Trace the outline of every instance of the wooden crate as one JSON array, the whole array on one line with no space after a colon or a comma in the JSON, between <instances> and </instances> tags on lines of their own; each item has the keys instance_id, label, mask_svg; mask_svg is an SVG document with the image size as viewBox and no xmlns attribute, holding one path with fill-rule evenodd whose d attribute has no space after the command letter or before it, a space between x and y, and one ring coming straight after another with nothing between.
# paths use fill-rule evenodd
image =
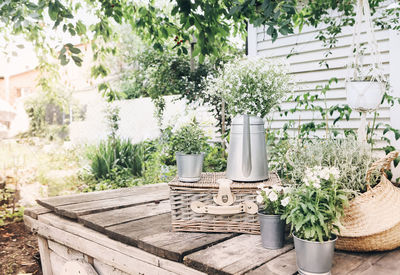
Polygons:
<instances>
[{"instance_id":1,"label":"wooden crate","mask_svg":"<svg viewBox=\"0 0 400 275\"><path fill-rule=\"evenodd\" d=\"M260 234L260 227L257 213L258 209L256 202L257 191L260 184L269 185L280 184L280 180L276 173L270 173L269 179L263 182L232 182L226 179L225 173L203 173L200 181L194 183L180 182L177 178L169 183L170 189L170 195L172 226L173 231L206 232L234 232L256 234Z\"/></svg>"}]
</instances>

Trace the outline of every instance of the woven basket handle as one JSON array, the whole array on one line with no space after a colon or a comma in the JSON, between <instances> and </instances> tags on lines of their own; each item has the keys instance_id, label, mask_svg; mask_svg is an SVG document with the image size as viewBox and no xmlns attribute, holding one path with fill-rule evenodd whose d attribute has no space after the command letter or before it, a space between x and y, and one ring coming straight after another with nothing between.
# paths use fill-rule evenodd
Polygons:
<instances>
[{"instance_id":1,"label":"woven basket handle","mask_svg":"<svg viewBox=\"0 0 400 275\"><path fill-rule=\"evenodd\" d=\"M383 175L384 171L390 169L392 161L398 157L399 153L398 151L394 151L392 152L388 154L384 157L373 163L369 169L368 169L366 177L367 182L369 182L370 179L373 172L379 169L379 170ZM367 184L367 189L369 186L369 184Z\"/></svg>"}]
</instances>

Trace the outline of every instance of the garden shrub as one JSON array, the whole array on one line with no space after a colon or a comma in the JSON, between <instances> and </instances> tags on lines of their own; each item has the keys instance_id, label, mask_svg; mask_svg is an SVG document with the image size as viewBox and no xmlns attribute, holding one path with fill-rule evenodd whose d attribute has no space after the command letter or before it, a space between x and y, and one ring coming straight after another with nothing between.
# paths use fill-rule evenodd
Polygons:
<instances>
[{"instance_id":1,"label":"garden shrub","mask_svg":"<svg viewBox=\"0 0 400 275\"><path fill-rule=\"evenodd\" d=\"M88 149L87 156L90 161L90 171L96 179L112 179L115 174L120 175L121 171L128 175L134 176L138 177L142 175L144 152L143 144L132 144L129 139L114 138L116 139L107 139L106 141L102 141L96 146Z\"/></svg>"}]
</instances>

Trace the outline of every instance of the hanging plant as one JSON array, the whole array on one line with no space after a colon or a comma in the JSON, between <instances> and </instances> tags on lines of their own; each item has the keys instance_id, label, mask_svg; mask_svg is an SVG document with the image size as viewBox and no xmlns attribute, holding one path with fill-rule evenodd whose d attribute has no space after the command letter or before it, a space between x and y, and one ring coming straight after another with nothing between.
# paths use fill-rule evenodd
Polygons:
<instances>
[{"instance_id":1,"label":"hanging plant","mask_svg":"<svg viewBox=\"0 0 400 275\"><path fill-rule=\"evenodd\" d=\"M357 5L356 16L353 34L352 50L348 67L349 71L347 75L346 84L347 100L349 105L354 109L364 112L373 111L377 109L381 102L385 89L386 82L382 67L378 45L374 33L371 18L371 13L369 4L367 0L357 0ZM369 46L372 61L370 65L365 65L363 61L366 55L367 46ZM367 43L361 43L361 34L363 23L364 20L366 27ZM353 70L353 75L351 78L351 70Z\"/></svg>"}]
</instances>

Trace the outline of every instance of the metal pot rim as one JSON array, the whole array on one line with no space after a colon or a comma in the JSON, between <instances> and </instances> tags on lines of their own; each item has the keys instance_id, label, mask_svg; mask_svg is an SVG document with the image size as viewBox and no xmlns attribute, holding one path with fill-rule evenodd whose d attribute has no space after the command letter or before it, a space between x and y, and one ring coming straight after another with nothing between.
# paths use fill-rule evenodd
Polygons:
<instances>
[{"instance_id":1,"label":"metal pot rim","mask_svg":"<svg viewBox=\"0 0 400 275\"><path fill-rule=\"evenodd\" d=\"M295 239L301 240L300 241L309 243L318 244L323 244L335 242L338 238L338 236L334 234L331 235L335 236L335 238L331 240L321 242L319 241L311 241L302 239L298 237L297 238L293 232L292 235Z\"/></svg>"},{"instance_id":2,"label":"metal pot rim","mask_svg":"<svg viewBox=\"0 0 400 275\"><path fill-rule=\"evenodd\" d=\"M279 217L282 215L278 214L265 214L261 212L263 211L259 210L258 213L258 215L268 217L278 217L279 215Z\"/></svg>"},{"instance_id":3,"label":"metal pot rim","mask_svg":"<svg viewBox=\"0 0 400 275\"><path fill-rule=\"evenodd\" d=\"M174 154L181 156L200 156L205 154L206 153L202 152L198 154L186 154L181 152L177 152Z\"/></svg>"}]
</instances>

